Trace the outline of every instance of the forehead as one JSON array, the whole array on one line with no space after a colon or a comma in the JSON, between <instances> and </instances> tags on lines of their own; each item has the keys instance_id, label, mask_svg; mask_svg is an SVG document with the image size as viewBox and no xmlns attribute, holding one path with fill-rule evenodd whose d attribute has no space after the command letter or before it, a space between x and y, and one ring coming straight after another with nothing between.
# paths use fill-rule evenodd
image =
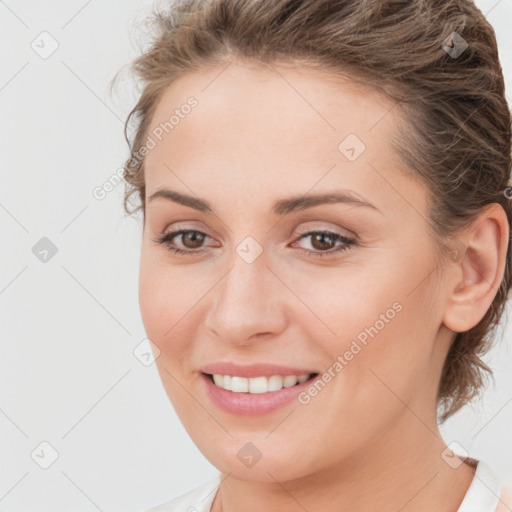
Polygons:
<instances>
[{"instance_id":1,"label":"forehead","mask_svg":"<svg viewBox=\"0 0 512 512\"><path fill-rule=\"evenodd\" d=\"M308 67L259 66L231 63L227 66L183 75L164 91L153 116L148 134L157 143L145 158L147 196L156 189L169 185L183 189L185 183L200 195L220 193L262 193L270 197L272 192L303 193L312 188L320 190L343 186L372 196L376 205L396 196L400 186L405 187L404 193L411 194L411 183L404 183L406 167L391 148L391 140L401 120L391 100L346 77L336 78ZM391 186L383 181L383 174L396 183ZM423 201L421 190L416 190L418 205Z\"/></svg>"}]
</instances>

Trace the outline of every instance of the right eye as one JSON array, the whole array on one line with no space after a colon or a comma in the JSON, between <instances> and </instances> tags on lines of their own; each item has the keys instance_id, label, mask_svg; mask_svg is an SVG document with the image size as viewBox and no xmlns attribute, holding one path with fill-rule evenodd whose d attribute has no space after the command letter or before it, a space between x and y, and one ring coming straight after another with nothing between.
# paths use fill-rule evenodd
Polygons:
<instances>
[{"instance_id":1,"label":"right eye","mask_svg":"<svg viewBox=\"0 0 512 512\"><path fill-rule=\"evenodd\" d=\"M165 245L167 249L177 254L183 255L188 254L199 253L206 249L200 246L205 239L206 238L210 238L206 234L196 230L177 230L179 231L170 232L159 236L153 240L155 243ZM185 247L184 249L176 245L173 240L178 237L181 237L181 245Z\"/></svg>"}]
</instances>

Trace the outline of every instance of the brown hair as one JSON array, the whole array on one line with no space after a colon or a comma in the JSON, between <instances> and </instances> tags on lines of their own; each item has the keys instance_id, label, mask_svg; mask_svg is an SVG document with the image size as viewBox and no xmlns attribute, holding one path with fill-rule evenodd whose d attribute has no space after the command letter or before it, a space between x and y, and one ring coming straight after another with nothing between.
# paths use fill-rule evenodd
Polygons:
<instances>
[{"instance_id":1,"label":"brown hair","mask_svg":"<svg viewBox=\"0 0 512 512\"><path fill-rule=\"evenodd\" d=\"M305 63L333 73L366 83L395 102L403 120L399 135L393 142L394 148L411 170L411 174L424 182L430 195L428 226L443 258L447 255L450 240L470 224L486 205L494 202L502 205L512 225L511 204L504 191L509 184L511 161L511 123L494 31L478 8L468 0L174 0L166 8L156 9L148 20L153 40L148 49L131 63L131 69L142 82L143 89L138 102L126 119L125 134L131 153L124 167L125 190L124 209L128 215L142 209L145 217L144 161L140 153L156 106L165 88L183 74L208 67L223 66L236 59L260 63ZM481 321L469 331L456 334L445 362L438 390L439 419L445 420L477 395L492 372L481 358L489 349L504 308L511 285L511 255L509 239L504 276L492 304ZM134 192L141 204L131 211L128 206ZM135 124L133 141L127 134L130 123Z\"/></svg>"}]
</instances>

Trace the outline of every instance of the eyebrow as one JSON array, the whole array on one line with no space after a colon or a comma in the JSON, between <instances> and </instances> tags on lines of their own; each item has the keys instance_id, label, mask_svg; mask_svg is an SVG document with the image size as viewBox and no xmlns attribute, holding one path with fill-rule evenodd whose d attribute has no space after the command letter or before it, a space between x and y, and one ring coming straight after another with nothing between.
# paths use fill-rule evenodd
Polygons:
<instances>
[{"instance_id":1,"label":"eyebrow","mask_svg":"<svg viewBox=\"0 0 512 512\"><path fill-rule=\"evenodd\" d=\"M353 192L349 190L335 190L334 192L311 194L282 199L275 201L272 206L272 212L276 215L285 215L295 211L300 211L320 205L325 204L342 203L351 204L355 206L370 208L382 213L376 206L366 201L359 197ZM214 213L210 204L205 200L175 191L163 188L156 191L148 199L148 203L157 198L162 198L194 209L201 212L212 214Z\"/></svg>"}]
</instances>

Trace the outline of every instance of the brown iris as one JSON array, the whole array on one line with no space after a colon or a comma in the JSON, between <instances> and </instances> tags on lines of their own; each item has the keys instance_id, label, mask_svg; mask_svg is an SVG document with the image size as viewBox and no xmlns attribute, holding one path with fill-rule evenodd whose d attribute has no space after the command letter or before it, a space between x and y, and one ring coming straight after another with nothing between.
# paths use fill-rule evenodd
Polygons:
<instances>
[{"instance_id":1,"label":"brown iris","mask_svg":"<svg viewBox=\"0 0 512 512\"><path fill-rule=\"evenodd\" d=\"M200 248L205 236L204 234L194 231L190 231L182 233L182 237L183 245L189 249L193 249ZM190 242L190 245L187 244Z\"/></svg>"}]
</instances>

